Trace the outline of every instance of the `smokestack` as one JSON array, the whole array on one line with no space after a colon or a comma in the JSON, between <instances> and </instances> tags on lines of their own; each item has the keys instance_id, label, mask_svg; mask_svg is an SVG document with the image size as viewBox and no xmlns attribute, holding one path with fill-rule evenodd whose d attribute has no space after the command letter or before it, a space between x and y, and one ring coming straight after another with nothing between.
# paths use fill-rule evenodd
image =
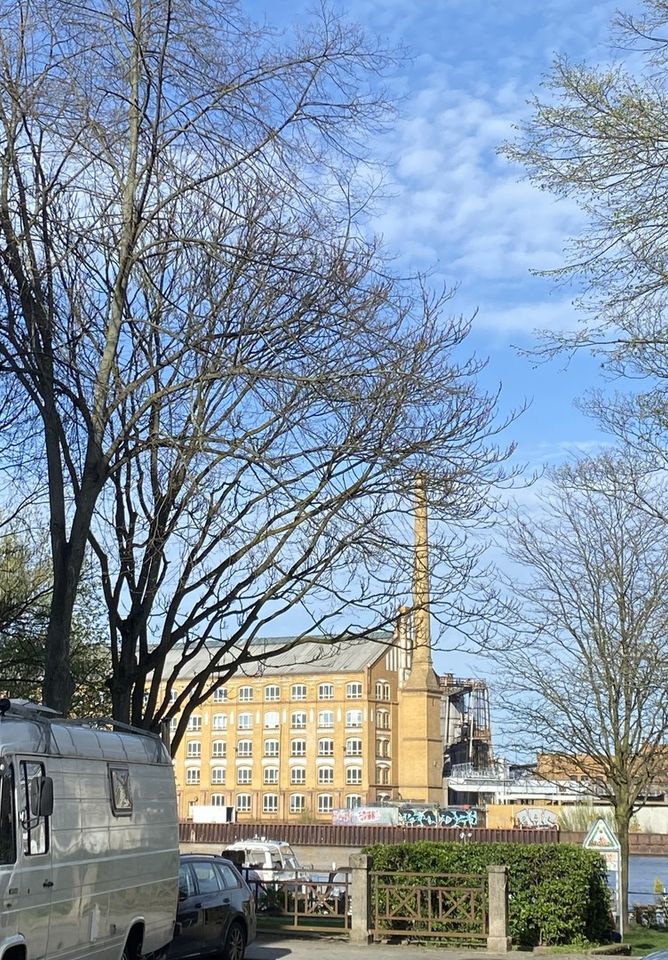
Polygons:
<instances>
[{"instance_id":1,"label":"smokestack","mask_svg":"<svg viewBox=\"0 0 668 960\"><path fill-rule=\"evenodd\" d=\"M439 685L433 668L431 652L429 568L427 491L424 475L417 475L415 491L415 531L413 585L413 644L410 674L407 681L407 687L419 687L429 690L439 690Z\"/></svg>"},{"instance_id":2,"label":"smokestack","mask_svg":"<svg viewBox=\"0 0 668 960\"><path fill-rule=\"evenodd\" d=\"M416 659L431 662L430 603L428 530L428 511L426 486L423 474L417 476L415 491L415 526L413 593L415 635L415 645L413 653L414 663Z\"/></svg>"}]
</instances>

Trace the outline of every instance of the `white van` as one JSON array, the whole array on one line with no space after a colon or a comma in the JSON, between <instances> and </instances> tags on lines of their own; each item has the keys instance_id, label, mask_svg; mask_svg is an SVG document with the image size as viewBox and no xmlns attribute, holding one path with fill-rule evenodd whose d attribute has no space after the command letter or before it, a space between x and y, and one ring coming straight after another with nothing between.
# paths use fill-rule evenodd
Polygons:
<instances>
[{"instance_id":1,"label":"white van","mask_svg":"<svg viewBox=\"0 0 668 960\"><path fill-rule=\"evenodd\" d=\"M158 736L130 728L108 730L109 723L69 721L34 705L13 705L7 700L0 700L0 960L134 960L162 957L174 931L178 892L178 831L175 788L171 758Z\"/></svg>"},{"instance_id":2,"label":"white van","mask_svg":"<svg viewBox=\"0 0 668 960\"><path fill-rule=\"evenodd\" d=\"M240 851L244 853L243 867L248 870L252 870L262 882L304 879L304 869L298 861L296 855L289 843L282 841L268 841L255 838L236 842L227 846L223 852L224 856L229 851Z\"/></svg>"}]
</instances>

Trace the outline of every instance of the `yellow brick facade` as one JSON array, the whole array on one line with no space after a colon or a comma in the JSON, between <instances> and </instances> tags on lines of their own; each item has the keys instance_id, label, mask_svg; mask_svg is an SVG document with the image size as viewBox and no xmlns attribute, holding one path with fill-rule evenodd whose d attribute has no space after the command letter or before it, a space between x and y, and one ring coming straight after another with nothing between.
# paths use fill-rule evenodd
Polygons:
<instances>
[{"instance_id":1,"label":"yellow brick facade","mask_svg":"<svg viewBox=\"0 0 668 960\"><path fill-rule=\"evenodd\" d=\"M312 668L284 673L267 663L261 676L233 678L190 718L189 728L174 756L181 819L190 819L193 805L234 807L237 821L332 821L332 810L392 800L431 801L442 797L441 745L435 758L433 741L422 743L409 734L417 728L432 733L439 730L440 701L433 696L401 698L401 656L396 646L376 644L368 666L356 672L347 670L314 672ZM410 770L411 781L422 779L409 796L401 796L402 766Z\"/></svg>"}]
</instances>

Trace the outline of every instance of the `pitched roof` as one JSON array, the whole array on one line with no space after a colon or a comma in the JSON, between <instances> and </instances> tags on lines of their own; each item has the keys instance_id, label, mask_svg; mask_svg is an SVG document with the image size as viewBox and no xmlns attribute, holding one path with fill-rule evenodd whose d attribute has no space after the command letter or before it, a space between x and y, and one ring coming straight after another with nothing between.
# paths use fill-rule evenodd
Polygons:
<instances>
[{"instance_id":1,"label":"pitched roof","mask_svg":"<svg viewBox=\"0 0 668 960\"><path fill-rule=\"evenodd\" d=\"M262 659L240 664L237 671L237 677L264 677L307 674L342 673L357 673L372 665L394 642L393 633L380 631L374 635L361 639L354 637L342 640L330 640L324 637L307 637L302 639L288 636L257 639L251 646L249 654ZM179 669L179 676L185 679L193 676L205 668L222 644L210 643ZM171 671L183 657L183 647L177 647L168 654L164 670ZM222 672L234 665L237 648L232 647L215 670ZM272 653L292 643L296 644L290 649Z\"/></svg>"}]
</instances>

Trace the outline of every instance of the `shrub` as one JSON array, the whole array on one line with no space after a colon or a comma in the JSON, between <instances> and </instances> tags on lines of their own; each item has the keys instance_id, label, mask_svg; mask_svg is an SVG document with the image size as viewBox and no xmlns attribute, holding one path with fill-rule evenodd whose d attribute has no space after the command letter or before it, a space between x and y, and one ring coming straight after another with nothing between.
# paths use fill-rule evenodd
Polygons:
<instances>
[{"instance_id":1,"label":"shrub","mask_svg":"<svg viewBox=\"0 0 668 960\"><path fill-rule=\"evenodd\" d=\"M605 864L600 854L570 844L458 843L424 842L388 845L371 845L363 850L374 857L374 869L391 872L420 872L424 874L485 874L488 865L507 865L509 874L509 934L516 945L525 947L605 941L610 929L610 901Z\"/></svg>"}]
</instances>

